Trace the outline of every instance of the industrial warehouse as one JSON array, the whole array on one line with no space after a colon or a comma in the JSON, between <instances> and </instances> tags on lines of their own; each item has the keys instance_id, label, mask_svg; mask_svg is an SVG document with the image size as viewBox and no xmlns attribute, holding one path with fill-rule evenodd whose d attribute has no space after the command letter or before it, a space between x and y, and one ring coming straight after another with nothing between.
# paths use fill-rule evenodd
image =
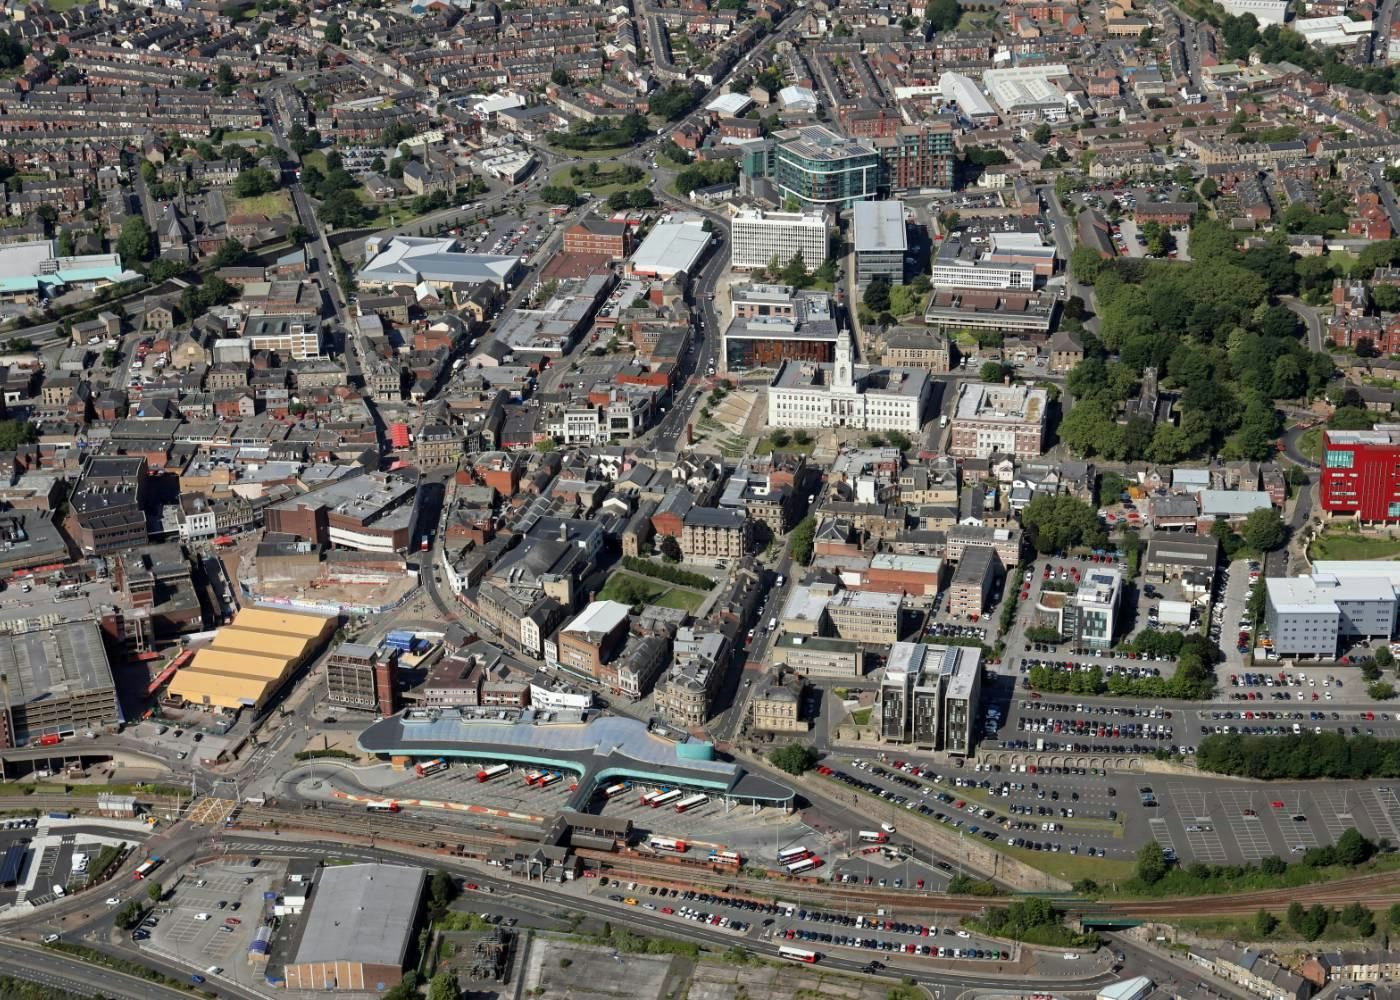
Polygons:
<instances>
[{"instance_id":1,"label":"industrial warehouse","mask_svg":"<svg viewBox=\"0 0 1400 1000\"><path fill-rule=\"evenodd\" d=\"M336 618L296 612L258 608L241 609L232 624L219 630L211 644L198 650L189 666L178 672L169 685L169 696L193 705L231 713L247 707L260 712L285 681L323 645L335 627Z\"/></svg>"}]
</instances>

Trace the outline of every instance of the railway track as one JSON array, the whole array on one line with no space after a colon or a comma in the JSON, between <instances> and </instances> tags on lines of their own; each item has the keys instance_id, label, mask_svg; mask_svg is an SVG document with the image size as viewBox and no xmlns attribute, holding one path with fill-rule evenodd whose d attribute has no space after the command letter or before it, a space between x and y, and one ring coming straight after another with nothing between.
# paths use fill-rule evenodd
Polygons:
<instances>
[{"instance_id":1,"label":"railway track","mask_svg":"<svg viewBox=\"0 0 1400 1000\"><path fill-rule=\"evenodd\" d=\"M787 900L832 911L873 913L880 908L909 919L920 913L976 914L1003 897L955 896L931 892L878 890L792 881L781 877L761 878L709 867L578 847L574 852L592 868L608 876L683 889L694 889L762 900ZM456 856L483 857L496 847L535 841L501 830L473 829L424 817L359 813L352 808L331 806L307 810L276 806L244 807L233 821L232 829L263 830L270 828L341 834L372 842L422 848ZM1071 896L1049 897L1053 906L1083 917L1150 919L1216 914L1250 914L1262 909L1281 911L1295 900L1305 905L1337 905L1355 901L1371 906L1388 906L1400 900L1400 872L1387 872L1281 889L1156 900L1095 901Z\"/></svg>"}]
</instances>

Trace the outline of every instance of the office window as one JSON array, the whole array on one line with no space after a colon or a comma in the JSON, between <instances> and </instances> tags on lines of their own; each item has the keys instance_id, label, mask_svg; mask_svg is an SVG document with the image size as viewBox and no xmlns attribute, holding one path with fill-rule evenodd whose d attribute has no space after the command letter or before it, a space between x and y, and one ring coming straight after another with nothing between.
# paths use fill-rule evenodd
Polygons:
<instances>
[{"instance_id":1,"label":"office window","mask_svg":"<svg viewBox=\"0 0 1400 1000\"><path fill-rule=\"evenodd\" d=\"M1325 457L1325 463L1327 468L1353 468L1354 453L1347 451L1343 451L1327 450Z\"/></svg>"}]
</instances>

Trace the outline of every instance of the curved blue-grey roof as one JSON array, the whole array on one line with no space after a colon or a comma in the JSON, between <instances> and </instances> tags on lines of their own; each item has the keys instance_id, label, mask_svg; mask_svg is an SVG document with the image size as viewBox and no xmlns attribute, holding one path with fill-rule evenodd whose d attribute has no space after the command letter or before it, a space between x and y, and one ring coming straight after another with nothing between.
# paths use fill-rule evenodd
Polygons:
<instances>
[{"instance_id":1,"label":"curved blue-grey roof","mask_svg":"<svg viewBox=\"0 0 1400 1000\"><path fill-rule=\"evenodd\" d=\"M789 805L795 794L790 787L746 771L736 763L714 759L711 754L694 754L703 744L679 743L652 733L642 721L603 714L586 720L544 722L528 711L517 717L484 718L450 709L430 710L409 710L371 725L361 733L356 744L365 752L395 756L450 757L505 761L568 770L581 774L578 800L586 802L597 782L621 777L698 789L765 804Z\"/></svg>"}]
</instances>

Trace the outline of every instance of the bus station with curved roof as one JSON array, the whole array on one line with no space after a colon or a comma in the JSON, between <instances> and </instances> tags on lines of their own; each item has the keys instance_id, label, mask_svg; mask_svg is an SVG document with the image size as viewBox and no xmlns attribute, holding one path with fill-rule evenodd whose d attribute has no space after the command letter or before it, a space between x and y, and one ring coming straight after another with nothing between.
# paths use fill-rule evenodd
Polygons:
<instances>
[{"instance_id":1,"label":"bus station with curved roof","mask_svg":"<svg viewBox=\"0 0 1400 1000\"><path fill-rule=\"evenodd\" d=\"M578 787L570 799L570 808L583 808L601 784L622 778L703 792L734 802L792 809L795 794L792 788L764 776L748 772L738 764L717 759L713 745L678 734L679 740L635 719L606 715L558 717L562 714L492 709L435 709L410 709L371 725L360 734L357 744L362 751L398 758L443 757L553 768L579 775Z\"/></svg>"}]
</instances>

